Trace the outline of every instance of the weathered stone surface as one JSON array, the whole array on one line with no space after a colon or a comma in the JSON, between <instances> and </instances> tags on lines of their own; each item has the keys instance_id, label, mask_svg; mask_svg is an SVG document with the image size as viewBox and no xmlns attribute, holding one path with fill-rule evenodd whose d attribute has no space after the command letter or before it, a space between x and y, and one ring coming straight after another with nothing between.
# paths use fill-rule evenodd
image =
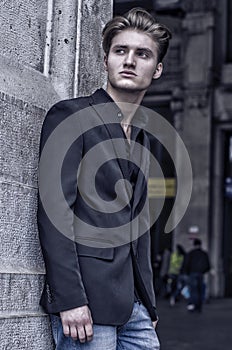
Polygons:
<instances>
[{"instance_id":1,"label":"weathered stone surface","mask_svg":"<svg viewBox=\"0 0 232 350\"><path fill-rule=\"evenodd\" d=\"M63 98L68 98L73 97L74 82L75 76L75 63L78 58L76 51L76 41L80 33L77 33L78 1L69 0L65 1L59 0L54 0L53 17L53 22L51 40L49 44L51 47L50 71L49 71L53 85L58 93Z\"/></svg>"},{"instance_id":2,"label":"weathered stone surface","mask_svg":"<svg viewBox=\"0 0 232 350\"><path fill-rule=\"evenodd\" d=\"M7 182L7 180L3 180L0 184L0 195L1 199L0 210L0 234L1 238L0 253L0 272L22 272L34 271L43 272L43 261L38 236L36 220L37 189L25 186L20 183Z\"/></svg>"},{"instance_id":3,"label":"weathered stone surface","mask_svg":"<svg viewBox=\"0 0 232 350\"><path fill-rule=\"evenodd\" d=\"M106 0L94 1L30 0L2 0L0 6L0 22L1 26L0 51L0 179L0 234L1 238L0 253L0 350L54 350L49 322L39 305L39 301L43 286L44 274L44 264L39 243L36 219L37 203L37 175L40 132L45 113L54 103L63 98L89 93L103 82L102 69L99 44L101 39L100 33L103 25L110 17L112 4ZM47 17L52 28L46 30ZM90 76L84 75L86 70Z\"/></svg>"},{"instance_id":4,"label":"weathered stone surface","mask_svg":"<svg viewBox=\"0 0 232 350\"><path fill-rule=\"evenodd\" d=\"M97 88L103 85L106 79L103 63L103 51L101 47L101 33L105 23L111 18L112 12L111 14L112 9L109 5L109 1L105 0L96 1L96 0L83 1L82 14L80 44L79 48L80 52L77 86L77 93L78 95L82 94L87 95L93 92Z\"/></svg>"},{"instance_id":5,"label":"weathered stone surface","mask_svg":"<svg viewBox=\"0 0 232 350\"><path fill-rule=\"evenodd\" d=\"M0 161L0 190L1 196L0 213L0 220L1 242L0 251L1 271L43 271L43 264L38 237L36 220L37 200L37 181L39 140L44 111L7 95L1 93L0 108L1 113L0 126L0 146L1 150Z\"/></svg>"},{"instance_id":6,"label":"weathered stone surface","mask_svg":"<svg viewBox=\"0 0 232 350\"><path fill-rule=\"evenodd\" d=\"M214 22L212 15L210 14L191 14L187 15L183 25L188 32L188 41L186 42L185 61L185 65L186 63L184 82L187 89L192 86L198 84L198 89L200 84L203 86L210 84L210 71L212 64L212 33Z\"/></svg>"},{"instance_id":7,"label":"weathered stone surface","mask_svg":"<svg viewBox=\"0 0 232 350\"><path fill-rule=\"evenodd\" d=\"M42 309L39 305L39 302L42 291L44 279L44 275L32 274L12 274L4 273L0 275L0 292L1 296L0 301L0 315L7 312L11 314L20 314L26 313L28 314L35 313L38 315L42 313Z\"/></svg>"},{"instance_id":8,"label":"weathered stone surface","mask_svg":"<svg viewBox=\"0 0 232 350\"><path fill-rule=\"evenodd\" d=\"M112 12L111 4L106 0L97 1L93 0L77 2L69 0L64 3L62 0L55 0L54 4L52 33L50 47L51 45L51 59L49 72L54 86L58 94L64 98L68 98L74 96L87 95L91 93L98 87L103 85L106 79L103 66L103 51L101 47L101 32L106 22L110 19Z\"/></svg>"},{"instance_id":9,"label":"weathered stone surface","mask_svg":"<svg viewBox=\"0 0 232 350\"><path fill-rule=\"evenodd\" d=\"M183 80L184 90L183 116L181 128L181 135L189 153L192 165L193 173L193 187L192 196L186 213L176 230L177 242L181 242L186 247L191 247L191 242L189 238L188 231L190 226L199 226L199 236L202 240L205 247L207 247L208 239L208 211L210 198L209 183L210 179L209 175L210 155L211 117L210 94L209 88L210 80L210 74L212 66L212 44L214 20L211 12L203 13L199 6L199 11L187 14L183 22L184 34L184 49L183 54L184 68ZM178 161L178 165L183 165L181 160L177 154ZM199 0L195 5L200 5Z\"/></svg>"},{"instance_id":10,"label":"weathered stone surface","mask_svg":"<svg viewBox=\"0 0 232 350\"><path fill-rule=\"evenodd\" d=\"M39 72L17 62L17 60L13 58L10 59L0 55L0 92L8 96L12 96L29 104L45 110L47 110L56 102L61 99L55 91L49 79Z\"/></svg>"},{"instance_id":11,"label":"weathered stone surface","mask_svg":"<svg viewBox=\"0 0 232 350\"><path fill-rule=\"evenodd\" d=\"M28 104L5 95L0 95L0 111L1 115L0 124L0 146L1 150L0 167L0 173L3 178L7 178L8 181L15 181L35 187L37 186L38 155L39 151L39 144L40 132L45 112Z\"/></svg>"},{"instance_id":12,"label":"weathered stone surface","mask_svg":"<svg viewBox=\"0 0 232 350\"><path fill-rule=\"evenodd\" d=\"M6 1L1 1L0 8L0 22L1 30L0 43L1 53L7 57L12 58L16 58L19 62L33 67L40 71L43 71L43 60L45 44L46 18L47 6L47 2L42 0L10 0Z\"/></svg>"},{"instance_id":13,"label":"weathered stone surface","mask_svg":"<svg viewBox=\"0 0 232 350\"><path fill-rule=\"evenodd\" d=\"M24 317L12 318L0 319L0 332L1 330L0 342L1 350L53 350L54 346L52 340L50 327L49 320L47 316L42 316L38 317Z\"/></svg>"},{"instance_id":14,"label":"weathered stone surface","mask_svg":"<svg viewBox=\"0 0 232 350\"><path fill-rule=\"evenodd\" d=\"M208 113L207 109L198 110L200 109L188 109L188 114L186 113L183 118L183 126L184 132L182 136L185 143L185 144L189 144L204 145L209 143L210 139L210 135L204 131L210 128L210 122L209 118L206 117ZM201 125L201 128L199 128L199 125ZM192 142L195 141L194 143Z\"/></svg>"},{"instance_id":15,"label":"weathered stone surface","mask_svg":"<svg viewBox=\"0 0 232 350\"><path fill-rule=\"evenodd\" d=\"M215 9L216 8L217 0L194 0L196 1L188 0L182 0L181 3L183 9L187 12L202 12L211 11Z\"/></svg>"}]
</instances>

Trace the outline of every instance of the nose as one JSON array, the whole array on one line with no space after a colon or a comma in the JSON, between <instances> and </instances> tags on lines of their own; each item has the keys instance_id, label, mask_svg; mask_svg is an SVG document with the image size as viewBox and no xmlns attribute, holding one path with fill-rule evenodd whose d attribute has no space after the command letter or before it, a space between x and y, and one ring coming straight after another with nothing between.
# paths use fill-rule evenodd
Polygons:
<instances>
[{"instance_id":1,"label":"nose","mask_svg":"<svg viewBox=\"0 0 232 350\"><path fill-rule=\"evenodd\" d=\"M129 67L133 67L133 69L136 65L135 58L133 51L129 51L125 57L124 64L124 66Z\"/></svg>"}]
</instances>

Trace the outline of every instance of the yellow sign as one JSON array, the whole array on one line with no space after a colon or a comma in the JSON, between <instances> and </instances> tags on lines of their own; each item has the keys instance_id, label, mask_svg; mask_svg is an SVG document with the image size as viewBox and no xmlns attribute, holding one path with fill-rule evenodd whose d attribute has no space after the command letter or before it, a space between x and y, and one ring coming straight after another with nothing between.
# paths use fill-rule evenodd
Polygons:
<instances>
[{"instance_id":1,"label":"yellow sign","mask_svg":"<svg viewBox=\"0 0 232 350\"><path fill-rule=\"evenodd\" d=\"M149 178L148 183L148 197L151 198L170 197L175 197L176 191L176 179L174 178L157 178L153 177L155 178Z\"/></svg>"}]
</instances>

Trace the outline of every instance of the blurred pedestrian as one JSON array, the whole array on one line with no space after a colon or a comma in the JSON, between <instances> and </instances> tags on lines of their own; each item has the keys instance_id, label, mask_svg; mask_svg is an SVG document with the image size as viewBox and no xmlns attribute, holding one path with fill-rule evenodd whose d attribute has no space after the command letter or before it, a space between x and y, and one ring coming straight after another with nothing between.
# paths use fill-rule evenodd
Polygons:
<instances>
[{"instance_id":1,"label":"blurred pedestrian","mask_svg":"<svg viewBox=\"0 0 232 350\"><path fill-rule=\"evenodd\" d=\"M167 289L168 273L170 262L171 250L167 248L165 248L162 254L162 259L160 269L160 279L161 283L160 292L159 294L164 297L168 296L167 295Z\"/></svg>"},{"instance_id":2,"label":"blurred pedestrian","mask_svg":"<svg viewBox=\"0 0 232 350\"><path fill-rule=\"evenodd\" d=\"M209 258L207 252L203 251L201 247L202 243L200 239L194 239L193 243L194 249L189 252L186 256L184 264L184 271L189 277L189 286L190 296L189 303L187 308L190 312L195 310L201 312L202 310L202 305L204 297L205 292L204 275L206 273L210 270L210 265Z\"/></svg>"},{"instance_id":3,"label":"blurred pedestrian","mask_svg":"<svg viewBox=\"0 0 232 350\"><path fill-rule=\"evenodd\" d=\"M185 251L181 244L177 244L176 249L171 255L170 260L170 262L168 274L168 281L170 300L170 304L171 306L175 305L176 300L183 286L182 284L182 280L181 275L182 277L184 259L185 255Z\"/></svg>"},{"instance_id":4,"label":"blurred pedestrian","mask_svg":"<svg viewBox=\"0 0 232 350\"><path fill-rule=\"evenodd\" d=\"M154 261L152 261L153 273L153 279L156 296L160 295L160 294L162 287L162 280L160 274L161 267L162 261L162 255L163 254L160 253L156 254Z\"/></svg>"}]
</instances>

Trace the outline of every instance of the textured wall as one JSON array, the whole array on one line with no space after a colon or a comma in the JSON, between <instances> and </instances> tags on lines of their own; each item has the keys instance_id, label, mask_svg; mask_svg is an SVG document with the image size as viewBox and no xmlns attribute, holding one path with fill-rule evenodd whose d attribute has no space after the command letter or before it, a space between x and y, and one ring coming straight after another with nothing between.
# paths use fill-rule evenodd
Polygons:
<instances>
[{"instance_id":1,"label":"textured wall","mask_svg":"<svg viewBox=\"0 0 232 350\"><path fill-rule=\"evenodd\" d=\"M104 78L101 52L98 44L101 39L101 30L104 24L111 16L111 2L104 0L78 0L52 0L8 1L0 0L0 22L1 26L0 47L0 234L1 238L0 255L0 350L53 350L53 346L48 318L38 304L43 285L45 270L39 242L36 222L38 153L41 126L46 112L59 99L90 93L104 82Z\"/></svg>"},{"instance_id":2,"label":"textured wall","mask_svg":"<svg viewBox=\"0 0 232 350\"><path fill-rule=\"evenodd\" d=\"M9 318L0 319L0 328L2 332L1 339L1 349L4 350L34 349L37 350L51 350L54 348L52 340L48 333L49 326L48 319L44 317L36 317L38 316L30 317L31 316L23 317L16 317L12 316Z\"/></svg>"},{"instance_id":3,"label":"textured wall","mask_svg":"<svg viewBox=\"0 0 232 350\"><path fill-rule=\"evenodd\" d=\"M102 86L105 81L105 73L103 65L103 53L100 45L99 44L99 38L101 38L101 32L105 22L110 16L110 12L109 1L103 1L89 0L82 3L82 12L83 20L81 23L80 29L81 33L79 45L80 50L79 67L79 73L77 77L77 87L76 85L77 94L89 94L89 89L91 86L92 93L96 87ZM89 54L89 52L94 52L94 56Z\"/></svg>"},{"instance_id":4,"label":"textured wall","mask_svg":"<svg viewBox=\"0 0 232 350\"><path fill-rule=\"evenodd\" d=\"M72 0L63 1L61 0L55 0L53 11L52 30L53 32L51 40L46 44L50 45L50 68L48 73L51 77L52 82L58 94L64 98L71 96L88 95L104 83L105 79L103 64L103 56L100 43L101 41L101 32L104 25L111 15L111 6L110 1L103 0L99 1L94 0L82 1L77 2Z\"/></svg>"},{"instance_id":5,"label":"textured wall","mask_svg":"<svg viewBox=\"0 0 232 350\"><path fill-rule=\"evenodd\" d=\"M0 19L1 33L0 40L1 54L7 57L18 59L21 63L26 64L35 68L38 70L42 71L43 65L43 59L45 44L46 16L46 3L42 0L9 0L7 1L1 0L0 5L1 10L0 13Z\"/></svg>"},{"instance_id":6,"label":"textured wall","mask_svg":"<svg viewBox=\"0 0 232 350\"><path fill-rule=\"evenodd\" d=\"M182 123L182 129L180 133L188 150L192 165L193 173L193 188L191 200L186 213L183 219L177 228L177 240L186 246L191 246L188 232L189 226L199 226L199 236L203 241L205 248L208 248L208 214L209 210L210 162L211 112L211 107L210 84L212 64L212 50L213 28L214 22L212 13L206 13L198 12L187 14L183 22L183 28L185 37L184 48L184 70L183 81L184 91ZM178 159L180 166L182 160Z\"/></svg>"},{"instance_id":7,"label":"textured wall","mask_svg":"<svg viewBox=\"0 0 232 350\"><path fill-rule=\"evenodd\" d=\"M43 265L41 256L38 255L39 249L39 244L37 235L36 220L37 178L39 139L39 131L41 127L44 111L27 103L4 94L2 94L0 101L0 111L1 115L0 124L1 125L0 132L1 137L0 140L1 156L0 161L0 173L1 185L0 189L1 197L1 211L0 216L1 238L0 253L1 269L16 271L42 269Z\"/></svg>"}]
</instances>

